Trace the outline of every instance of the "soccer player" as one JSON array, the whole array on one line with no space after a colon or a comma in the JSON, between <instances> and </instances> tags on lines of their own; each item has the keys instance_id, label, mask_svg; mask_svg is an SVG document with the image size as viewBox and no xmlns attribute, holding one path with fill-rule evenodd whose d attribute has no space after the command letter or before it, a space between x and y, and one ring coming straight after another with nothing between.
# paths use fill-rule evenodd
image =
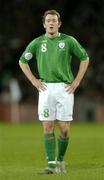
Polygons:
<instances>
[{"instance_id":1,"label":"soccer player","mask_svg":"<svg viewBox=\"0 0 104 180\"><path fill-rule=\"evenodd\" d=\"M42 122L44 134L44 142L48 165L43 171L43 173L47 173L66 172L64 158L68 146L69 140L69 136L70 130L69 132L70 123L73 119L74 92L79 85L87 69L89 62L89 58L87 53L85 50L74 37L58 32L61 24L60 14L55 10L49 10L44 13L43 18L43 26L45 29L46 33L35 39L28 45L26 49L23 53L19 60L19 64L22 70L27 77L33 85L35 87L39 90L39 101L38 108L39 120ZM78 73L74 79L71 69L71 63L73 55L80 61L79 66ZM31 70L28 63L32 59L37 59L37 66L40 78L38 80L34 75ZM57 145L58 143L58 153L56 157L55 151L56 139L54 130L55 120L57 120L59 127L59 135Z\"/></svg>"}]
</instances>

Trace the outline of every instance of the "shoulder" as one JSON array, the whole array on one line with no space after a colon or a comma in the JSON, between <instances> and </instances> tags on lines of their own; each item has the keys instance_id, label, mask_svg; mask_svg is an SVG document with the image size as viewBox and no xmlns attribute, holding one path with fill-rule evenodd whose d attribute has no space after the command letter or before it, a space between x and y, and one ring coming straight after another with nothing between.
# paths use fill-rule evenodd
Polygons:
<instances>
[{"instance_id":1,"label":"shoulder","mask_svg":"<svg viewBox=\"0 0 104 180\"><path fill-rule=\"evenodd\" d=\"M42 35L34 39L30 42L28 46L33 46L37 45L41 40L42 42L42 38L43 40L45 35Z\"/></svg>"},{"instance_id":2,"label":"shoulder","mask_svg":"<svg viewBox=\"0 0 104 180\"><path fill-rule=\"evenodd\" d=\"M70 36L66 34L62 33L60 33L60 37L64 39L68 39Z\"/></svg>"},{"instance_id":3,"label":"shoulder","mask_svg":"<svg viewBox=\"0 0 104 180\"><path fill-rule=\"evenodd\" d=\"M34 39L35 42L38 42L44 39L45 35L45 34L42 35Z\"/></svg>"},{"instance_id":4,"label":"shoulder","mask_svg":"<svg viewBox=\"0 0 104 180\"><path fill-rule=\"evenodd\" d=\"M63 38L65 40L72 42L77 42L76 38L74 38L74 37L67 34L61 33L61 38Z\"/></svg>"}]
</instances>

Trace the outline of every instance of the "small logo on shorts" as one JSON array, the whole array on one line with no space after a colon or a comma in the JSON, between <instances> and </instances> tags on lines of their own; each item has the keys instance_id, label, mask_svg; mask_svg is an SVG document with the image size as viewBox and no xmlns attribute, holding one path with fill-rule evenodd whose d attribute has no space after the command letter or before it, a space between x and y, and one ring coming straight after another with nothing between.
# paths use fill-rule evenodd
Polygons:
<instances>
[{"instance_id":1,"label":"small logo on shorts","mask_svg":"<svg viewBox=\"0 0 104 180\"><path fill-rule=\"evenodd\" d=\"M43 113L45 118L49 117L49 109L48 108L44 109L44 112Z\"/></svg>"}]
</instances>

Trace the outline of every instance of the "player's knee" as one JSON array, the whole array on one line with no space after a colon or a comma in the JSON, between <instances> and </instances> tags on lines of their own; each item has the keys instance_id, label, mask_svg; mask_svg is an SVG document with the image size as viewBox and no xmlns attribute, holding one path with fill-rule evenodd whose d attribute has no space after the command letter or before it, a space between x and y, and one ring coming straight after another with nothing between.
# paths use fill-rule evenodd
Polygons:
<instances>
[{"instance_id":1,"label":"player's knee","mask_svg":"<svg viewBox=\"0 0 104 180\"><path fill-rule=\"evenodd\" d=\"M67 129L63 129L65 130L61 130L60 134L62 136L60 137L67 138L69 134Z\"/></svg>"},{"instance_id":2,"label":"player's knee","mask_svg":"<svg viewBox=\"0 0 104 180\"><path fill-rule=\"evenodd\" d=\"M48 123L44 125L44 132L46 133L50 133L54 131L54 127L53 124L49 123Z\"/></svg>"},{"instance_id":3,"label":"player's knee","mask_svg":"<svg viewBox=\"0 0 104 180\"><path fill-rule=\"evenodd\" d=\"M69 124L63 123L61 123L60 126L60 135L64 138L68 137L69 135Z\"/></svg>"}]
</instances>

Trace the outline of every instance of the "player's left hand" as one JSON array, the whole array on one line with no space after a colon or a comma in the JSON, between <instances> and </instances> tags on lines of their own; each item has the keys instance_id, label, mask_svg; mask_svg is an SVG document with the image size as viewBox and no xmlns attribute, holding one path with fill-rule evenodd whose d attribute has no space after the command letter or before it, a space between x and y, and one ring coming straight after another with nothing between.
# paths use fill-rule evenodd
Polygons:
<instances>
[{"instance_id":1,"label":"player's left hand","mask_svg":"<svg viewBox=\"0 0 104 180\"><path fill-rule=\"evenodd\" d=\"M65 87L67 92L72 93L74 93L76 89L79 85L80 84L79 81L74 80L72 83L73 84L66 85L66 87Z\"/></svg>"}]
</instances>

